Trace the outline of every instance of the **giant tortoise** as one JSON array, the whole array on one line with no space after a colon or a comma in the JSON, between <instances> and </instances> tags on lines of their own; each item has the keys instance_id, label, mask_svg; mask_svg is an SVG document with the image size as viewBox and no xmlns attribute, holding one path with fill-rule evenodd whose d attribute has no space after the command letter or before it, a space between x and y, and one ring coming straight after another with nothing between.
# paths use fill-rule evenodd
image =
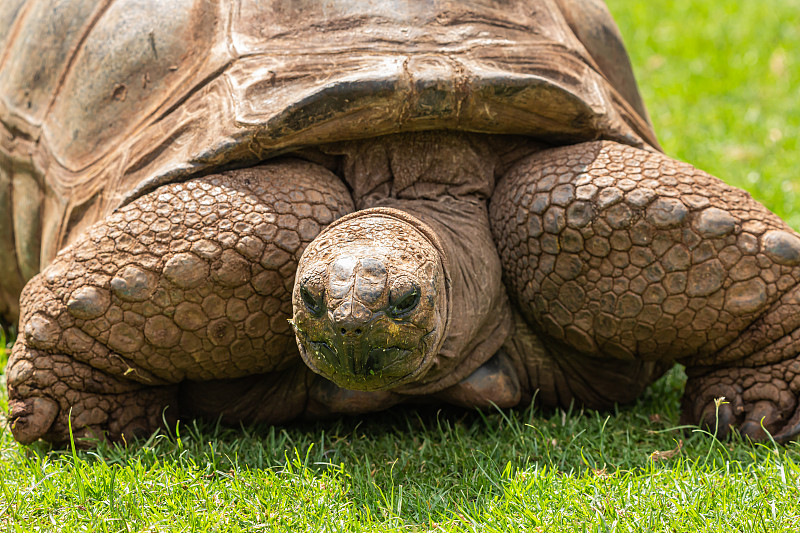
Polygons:
<instances>
[{"instance_id":1,"label":"giant tortoise","mask_svg":"<svg viewBox=\"0 0 800 533\"><path fill-rule=\"evenodd\" d=\"M616 26L600 0L229 0L28 0L9 0L0 24L0 313L20 326L7 371L11 430L18 441L82 439L143 436L180 417L219 418L228 423L273 422L377 411L404 402L511 407L537 400L552 407L577 403L599 409L631 401L676 361L686 365L688 378L682 406L684 422L736 428L749 437L788 439L800 432L800 236L741 190L661 153Z\"/></svg>"}]
</instances>

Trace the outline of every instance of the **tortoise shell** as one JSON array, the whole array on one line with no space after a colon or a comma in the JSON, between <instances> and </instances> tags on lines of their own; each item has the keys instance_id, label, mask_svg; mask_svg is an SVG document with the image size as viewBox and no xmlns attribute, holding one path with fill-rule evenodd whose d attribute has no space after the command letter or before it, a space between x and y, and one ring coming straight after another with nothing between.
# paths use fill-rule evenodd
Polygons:
<instances>
[{"instance_id":1,"label":"tortoise shell","mask_svg":"<svg viewBox=\"0 0 800 533\"><path fill-rule=\"evenodd\" d=\"M641 147L659 149L616 27L602 0L332 0L256 1L177 0L167 3L156 0L10 0L0 24L0 276L7 280L0 290L16 292L80 232L120 206L159 185L227 166L243 166L309 145L416 130L445 129L532 136L556 145L603 138ZM0 301L16 301L16 294L0 294ZM15 308L0 312L16 316Z\"/></svg>"}]
</instances>

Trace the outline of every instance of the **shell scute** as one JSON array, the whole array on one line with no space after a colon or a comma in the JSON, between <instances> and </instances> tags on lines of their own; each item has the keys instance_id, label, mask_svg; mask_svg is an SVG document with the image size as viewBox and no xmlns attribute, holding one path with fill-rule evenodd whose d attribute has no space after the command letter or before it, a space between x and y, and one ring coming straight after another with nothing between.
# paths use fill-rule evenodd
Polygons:
<instances>
[{"instance_id":1,"label":"shell scute","mask_svg":"<svg viewBox=\"0 0 800 533\"><path fill-rule=\"evenodd\" d=\"M0 77L0 92L9 113L23 119L23 124L18 119L14 125L28 134L32 128L40 125L58 88L60 80L83 36L91 24L94 14L99 8L99 0L61 0L56 2L40 0L29 7L6 53Z\"/></svg>"},{"instance_id":2,"label":"shell scute","mask_svg":"<svg viewBox=\"0 0 800 533\"><path fill-rule=\"evenodd\" d=\"M92 29L76 56L44 126L44 134L52 151L64 166L71 170L79 170L91 164L123 140L124 135L170 100L174 90L188 79L193 78L213 47L217 24L219 19L215 2L208 0L183 0L171 1L167 10L161 2L153 0L122 0L111 5Z\"/></svg>"}]
</instances>

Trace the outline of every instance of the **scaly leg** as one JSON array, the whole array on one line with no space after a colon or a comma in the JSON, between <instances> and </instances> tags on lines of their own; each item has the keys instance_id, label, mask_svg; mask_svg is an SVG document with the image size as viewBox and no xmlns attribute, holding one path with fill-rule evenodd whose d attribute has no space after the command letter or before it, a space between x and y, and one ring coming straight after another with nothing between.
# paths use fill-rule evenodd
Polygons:
<instances>
[{"instance_id":1,"label":"scaly leg","mask_svg":"<svg viewBox=\"0 0 800 533\"><path fill-rule=\"evenodd\" d=\"M90 428L93 434L107 432L112 440L120 437L130 417L142 432L152 432L160 422L160 413L167 404L176 416L175 385L183 381L231 378L280 370L300 359L288 321L291 315L291 293L297 261L303 250L325 225L354 208L343 182L321 166L297 160L286 160L165 186L129 204L101 222L60 253L49 267L30 281L23 292L21 303L21 335L9 362L9 392L12 430L19 441L30 442L40 437L56 442L66 440L67 417L72 413L73 429ZM139 414L137 405L147 405L146 414ZM155 395L154 387L169 391Z\"/></svg>"},{"instance_id":2,"label":"scaly leg","mask_svg":"<svg viewBox=\"0 0 800 533\"><path fill-rule=\"evenodd\" d=\"M526 319L547 346L560 346L557 356L589 374L600 365L629 369L644 362L654 363L652 376L641 376L648 383L672 360L685 364L690 377L683 402L686 422L707 422L714 395L726 395L732 410L725 420L758 437L749 422L765 412L769 431L791 430L785 421L797 418L793 368L798 362L800 317L797 290L800 273L800 237L775 216L748 195L695 168L659 154L609 142L593 142L544 151L520 161L499 184L491 204L493 227L501 252L507 283ZM613 394L621 385L609 376L596 378L594 386Z\"/></svg>"}]
</instances>

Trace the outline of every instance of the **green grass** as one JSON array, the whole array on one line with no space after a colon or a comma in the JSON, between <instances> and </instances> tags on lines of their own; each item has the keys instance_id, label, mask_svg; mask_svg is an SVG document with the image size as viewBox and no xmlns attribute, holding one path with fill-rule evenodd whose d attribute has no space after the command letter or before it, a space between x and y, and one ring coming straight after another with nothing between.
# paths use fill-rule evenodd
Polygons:
<instances>
[{"instance_id":1,"label":"green grass","mask_svg":"<svg viewBox=\"0 0 800 533\"><path fill-rule=\"evenodd\" d=\"M800 445L756 445L736 439L721 443L705 433L676 428L684 376L678 368L648 390L637 404L614 412L517 410L482 414L457 410L397 411L358 419L274 428L223 429L212 425L181 425L173 435L159 435L127 449L104 446L93 452L54 451L41 444L25 448L15 444L6 428L0 435L0 529L11 531L358 531L362 530L449 531L791 531L800 528ZM665 150L745 189L800 229L798 158L800 63L799 0L736 2L609 0L625 37L650 113ZM0 339L0 364L6 358Z\"/></svg>"},{"instance_id":2,"label":"green grass","mask_svg":"<svg viewBox=\"0 0 800 533\"><path fill-rule=\"evenodd\" d=\"M128 449L102 446L94 452L52 451L41 445L25 448L15 445L6 431L0 440L0 523L10 531L49 530L90 531L359 531L363 530L458 531L732 531L790 531L800 526L798 446L780 448L737 441L721 443L704 433L673 429L683 374L676 370L649 390L638 406L615 413L514 411L485 414L461 411L402 411L333 423L272 428L223 429L212 425L178 426L177 434L156 436Z\"/></svg>"}]
</instances>

